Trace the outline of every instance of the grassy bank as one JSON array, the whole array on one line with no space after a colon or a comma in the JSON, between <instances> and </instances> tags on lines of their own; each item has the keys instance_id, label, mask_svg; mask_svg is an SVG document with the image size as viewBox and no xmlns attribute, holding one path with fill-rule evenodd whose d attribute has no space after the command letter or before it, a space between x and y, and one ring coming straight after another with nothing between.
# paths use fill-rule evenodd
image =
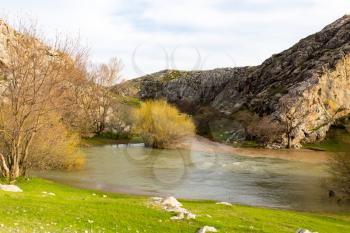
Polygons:
<instances>
[{"instance_id":1,"label":"grassy bank","mask_svg":"<svg viewBox=\"0 0 350 233\"><path fill-rule=\"evenodd\" d=\"M293 233L299 228L307 228L320 233L341 233L350 232L350 214L335 214L307 213L238 206L222 206L209 201L182 201L185 208L198 215L196 220L170 221L171 214L149 206L147 197L132 196L113 194L108 194L73 188L36 178L32 178L28 181L22 180L16 184L25 191L21 193L9 193L0 191L0 232L134 232L195 232L197 228L206 225L214 226L221 232L251 233L255 232L274 233ZM55 196L45 194L41 192L53 192Z\"/></svg>"}]
</instances>

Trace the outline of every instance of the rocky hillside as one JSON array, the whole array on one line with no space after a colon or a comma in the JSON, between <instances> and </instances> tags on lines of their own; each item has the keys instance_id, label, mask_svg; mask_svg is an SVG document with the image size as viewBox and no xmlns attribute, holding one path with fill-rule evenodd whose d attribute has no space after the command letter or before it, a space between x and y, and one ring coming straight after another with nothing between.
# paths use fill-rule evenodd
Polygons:
<instances>
[{"instance_id":1,"label":"rocky hillside","mask_svg":"<svg viewBox=\"0 0 350 233\"><path fill-rule=\"evenodd\" d=\"M170 102L175 104L185 111L198 116L204 107L211 108L210 112L216 112L216 118L221 117L233 121L224 129L234 134L238 130L242 131L242 127L234 123L234 116L237 112L245 110L263 116L268 116L282 127L279 144L287 144L289 138L292 145L298 147L301 142L315 142L323 139L334 120L350 113L350 72L350 63L348 57L350 50L350 16L346 15L318 32L301 40L294 46L269 58L259 66L219 69L207 71L194 71L188 72L167 70L133 80L124 85L122 92L127 95L135 95L142 99L166 98ZM127 86L133 87L128 90Z\"/></svg>"}]
</instances>

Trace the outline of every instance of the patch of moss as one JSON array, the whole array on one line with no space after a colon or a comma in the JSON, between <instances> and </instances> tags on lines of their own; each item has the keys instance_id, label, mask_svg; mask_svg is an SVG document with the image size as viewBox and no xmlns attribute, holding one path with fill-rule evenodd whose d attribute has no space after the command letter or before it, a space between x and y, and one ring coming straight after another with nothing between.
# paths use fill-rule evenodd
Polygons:
<instances>
[{"instance_id":1,"label":"patch of moss","mask_svg":"<svg viewBox=\"0 0 350 233\"><path fill-rule=\"evenodd\" d=\"M166 72L162 77L161 83L166 83L172 80L177 79L183 76L184 76L185 73L177 70L173 70Z\"/></svg>"}]
</instances>

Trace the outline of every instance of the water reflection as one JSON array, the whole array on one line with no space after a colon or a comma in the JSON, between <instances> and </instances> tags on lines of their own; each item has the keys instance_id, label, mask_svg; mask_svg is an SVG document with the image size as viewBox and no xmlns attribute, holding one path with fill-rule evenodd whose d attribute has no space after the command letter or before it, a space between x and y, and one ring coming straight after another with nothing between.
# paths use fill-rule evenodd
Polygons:
<instances>
[{"instance_id":1,"label":"water reflection","mask_svg":"<svg viewBox=\"0 0 350 233\"><path fill-rule=\"evenodd\" d=\"M251 158L225 154L207 153L183 150L163 150L144 148L142 144L136 145L113 145L87 148L83 149L87 157L87 165L84 170L72 172L59 172L37 173L41 176L80 187L86 187L119 192L156 195L174 195L178 197L194 199L207 199L233 202L248 205L305 210L325 210L330 211L344 209L349 209L348 206L341 206L329 199L325 180L329 177L323 165L297 162L266 158Z\"/></svg>"}]
</instances>

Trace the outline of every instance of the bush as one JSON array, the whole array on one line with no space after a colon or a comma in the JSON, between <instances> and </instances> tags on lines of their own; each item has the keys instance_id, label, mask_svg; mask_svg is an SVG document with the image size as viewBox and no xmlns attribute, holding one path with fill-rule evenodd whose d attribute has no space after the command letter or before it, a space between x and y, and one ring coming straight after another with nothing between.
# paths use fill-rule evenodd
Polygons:
<instances>
[{"instance_id":1,"label":"bush","mask_svg":"<svg viewBox=\"0 0 350 233\"><path fill-rule=\"evenodd\" d=\"M140 108L136 109L134 112L134 129L135 133L140 135L143 139L146 146L150 147L159 148L165 148L186 138L195 134L195 126L191 118L187 115L179 112L177 108L170 105L165 101L160 100L154 101L147 101L141 104Z\"/></svg>"},{"instance_id":2,"label":"bush","mask_svg":"<svg viewBox=\"0 0 350 233\"><path fill-rule=\"evenodd\" d=\"M23 165L23 175L29 170L39 170L62 169L66 169L70 170L75 169L80 169L84 164L84 158L79 149L80 138L78 134L70 132L57 115L51 113L46 116L45 122L37 132L29 149L28 157ZM0 143L0 152L7 150L5 144Z\"/></svg>"}]
</instances>

